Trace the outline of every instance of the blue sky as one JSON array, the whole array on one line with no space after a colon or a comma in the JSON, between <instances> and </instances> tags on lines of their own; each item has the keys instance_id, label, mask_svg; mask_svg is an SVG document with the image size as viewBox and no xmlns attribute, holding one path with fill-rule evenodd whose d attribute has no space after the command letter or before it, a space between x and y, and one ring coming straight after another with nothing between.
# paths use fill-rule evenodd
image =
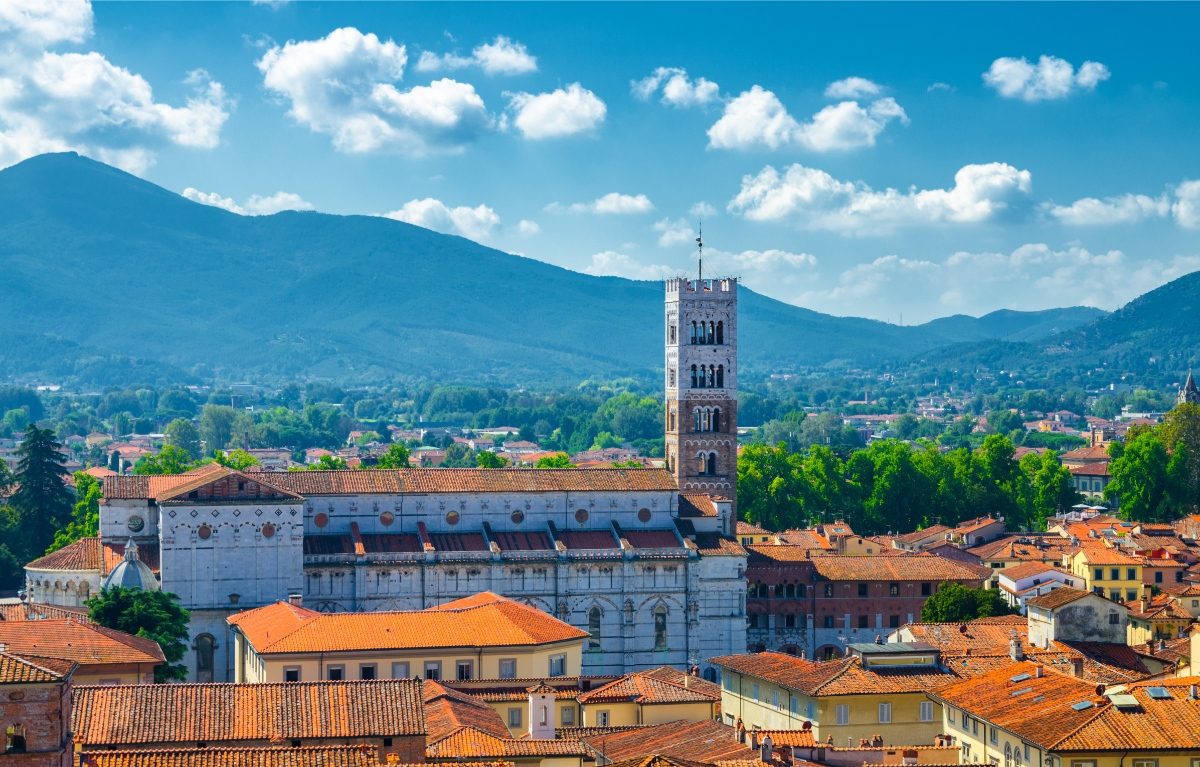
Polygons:
<instances>
[{"instance_id":1,"label":"blue sky","mask_svg":"<svg viewBox=\"0 0 1200 767\"><path fill-rule=\"evenodd\" d=\"M1200 73L1191 50L1200 8L1191 4L619 4L87 3L14 0L0 5L0 166L42 151L78 149L195 199L250 215L291 207L391 216L581 271L649 279L694 268L693 224L704 218L707 272L733 272L758 292L821 311L911 323L949 314L1086 304L1108 309L1200 265Z\"/></svg>"}]
</instances>

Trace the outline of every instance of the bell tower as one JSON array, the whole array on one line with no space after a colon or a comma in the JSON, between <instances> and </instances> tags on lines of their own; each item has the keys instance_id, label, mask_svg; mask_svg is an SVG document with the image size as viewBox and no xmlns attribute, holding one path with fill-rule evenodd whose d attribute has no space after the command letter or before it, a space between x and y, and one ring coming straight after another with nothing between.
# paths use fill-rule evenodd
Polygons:
<instances>
[{"instance_id":1,"label":"bell tower","mask_svg":"<svg viewBox=\"0 0 1200 767\"><path fill-rule=\"evenodd\" d=\"M703 279L701 270L699 279L677 278L665 280L665 463L683 492L702 492L736 501L737 415L737 278Z\"/></svg>"}]
</instances>

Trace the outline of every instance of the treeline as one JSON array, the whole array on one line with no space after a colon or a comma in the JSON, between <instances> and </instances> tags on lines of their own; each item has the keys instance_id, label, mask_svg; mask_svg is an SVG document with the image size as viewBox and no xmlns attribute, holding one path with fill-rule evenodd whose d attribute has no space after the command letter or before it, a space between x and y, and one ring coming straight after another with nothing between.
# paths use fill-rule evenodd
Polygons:
<instances>
[{"instance_id":1,"label":"treeline","mask_svg":"<svg viewBox=\"0 0 1200 767\"><path fill-rule=\"evenodd\" d=\"M1069 474L1053 453L1029 453L1016 461L1012 442L1005 436L989 435L978 449L960 448L946 451L930 441L912 443L882 439L842 457L827 445L816 445L797 452L783 445L747 445L739 456L737 485L739 510L746 520L776 531L820 522L844 518L860 534L906 532L938 523L949 525L980 516L1004 516L1010 529L1041 530L1048 516L1067 509L1079 501Z\"/></svg>"},{"instance_id":2,"label":"treeline","mask_svg":"<svg viewBox=\"0 0 1200 767\"><path fill-rule=\"evenodd\" d=\"M1174 408L1158 426L1136 426L1131 429L1124 443L1111 445L1110 482L1106 491L1110 498L1119 498L1122 513L1128 518L1151 522L1169 521L1200 512L1200 404L1183 404Z\"/></svg>"}]
</instances>

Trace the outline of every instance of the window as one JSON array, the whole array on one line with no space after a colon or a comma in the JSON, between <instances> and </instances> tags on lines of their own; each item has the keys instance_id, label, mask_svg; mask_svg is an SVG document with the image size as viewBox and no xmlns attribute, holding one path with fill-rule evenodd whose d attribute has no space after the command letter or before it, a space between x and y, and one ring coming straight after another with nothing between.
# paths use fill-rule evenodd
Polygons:
<instances>
[{"instance_id":1,"label":"window","mask_svg":"<svg viewBox=\"0 0 1200 767\"><path fill-rule=\"evenodd\" d=\"M837 725L847 725L849 722L849 708L848 704L837 704L835 708L835 720Z\"/></svg>"},{"instance_id":2,"label":"window","mask_svg":"<svg viewBox=\"0 0 1200 767\"><path fill-rule=\"evenodd\" d=\"M668 612L665 605L659 604L654 610L654 650L665 650L668 648L667 625Z\"/></svg>"},{"instance_id":3,"label":"window","mask_svg":"<svg viewBox=\"0 0 1200 767\"><path fill-rule=\"evenodd\" d=\"M755 682L752 686L751 690L752 696L751 696L754 701L759 701L761 696L760 687L759 683Z\"/></svg>"},{"instance_id":4,"label":"window","mask_svg":"<svg viewBox=\"0 0 1200 767\"><path fill-rule=\"evenodd\" d=\"M931 584L927 582L921 584L921 596L931 596Z\"/></svg>"},{"instance_id":5,"label":"window","mask_svg":"<svg viewBox=\"0 0 1200 767\"><path fill-rule=\"evenodd\" d=\"M561 709L561 722L562 726L573 726L575 722L574 708L569 705Z\"/></svg>"},{"instance_id":6,"label":"window","mask_svg":"<svg viewBox=\"0 0 1200 767\"><path fill-rule=\"evenodd\" d=\"M1156 571L1154 574L1156 583L1163 583L1163 571Z\"/></svg>"},{"instance_id":7,"label":"window","mask_svg":"<svg viewBox=\"0 0 1200 767\"><path fill-rule=\"evenodd\" d=\"M1131 602L1137 599L1137 591L1134 589L1126 589L1126 600Z\"/></svg>"},{"instance_id":8,"label":"window","mask_svg":"<svg viewBox=\"0 0 1200 767\"><path fill-rule=\"evenodd\" d=\"M597 711L597 726L604 727L609 726L609 712L605 710Z\"/></svg>"},{"instance_id":9,"label":"window","mask_svg":"<svg viewBox=\"0 0 1200 767\"><path fill-rule=\"evenodd\" d=\"M672 323L668 328L668 342L671 344L676 344L677 332L676 326Z\"/></svg>"},{"instance_id":10,"label":"window","mask_svg":"<svg viewBox=\"0 0 1200 767\"><path fill-rule=\"evenodd\" d=\"M424 665L424 678L431 680L440 680L441 676L441 661L426 661Z\"/></svg>"},{"instance_id":11,"label":"window","mask_svg":"<svg viewBox=\"0 0 1200 767\"><path fill-rule=\"evenodd\" d=\"M993 726L990 730L990 742L993 744L998 744L998 729Z\"/></svg>"},{"instance_id":12,"label":"window","mask_svg":"<svg viewBox=\"0 0 1200 767\"><path fill-rule=\"evenodd\" d=\"M508 726L511 728L518 728L522 726L522 708L518 707L512 707L507 709Z\"/></svg>"},{"instance_id":13,"label":"window","mask_svg":"<svg viewBox=\"0 0 1200 767\"><path fill-rule=\"evenodd\" d=\"M858 628L864 629L869 627L869 616L865 615L859 615L858 618Z\"/></svg>"},{"instance_id":14,"label":"window","mask_svg":"<svg viewBox=\"0 0 1200 767\"><path fill-rule=\"evenodd\" d=\"M1070 760L1071 767L1097 767L1097 763L1096 760Z\"/></svg>"},{"instance_id":15,"label":"window","mask_svg":"<svg viewBox=\"0 0 1200 767\"><path fill-rule=\"evenodd\" d=\"M359 680L372 680L377 679L377 664L361 664L359 670Z\"/></svg>"},{"instance_id":16,"label":"window","mask_svg":"<svg viewBox=\"0 0 1200 767\"><path fill-rule=\"evenodd\" d=\"M720 345L724 344L724 332L723 321L718 321L716 327L716 343Z\"/></svg>"},{"instance_id":17,"label":"window","mask_svg":"<svg viewBox=\"0 0 1200 767\"><path fill-rule=\"evenodd\" d=\"M1137 580L1136 568L1127 568L1127 580Z\"/></svg>"},{"instance_id":18,"label":"window","mask_svg":"<svg viewBox=\"0 0 1200 767\"><path fill-rule=\"evenodd\" d=\"M566 671L566 654L559 654L549 657L549 676L553 677L565 675Z\"/></svg>"},{"instance_id":19,"label":"window","mask_svg":"<svg viewBox=\"0 0 1200 767\"><path fill-rule=\"evenodd\" d=\"M868 584L864 583L860 583L857 585L858 597L868 597Z\"/></svg>"},{"instance_id":20,"label":"window","mask_svg":"<svg viewBox=\"0 0 1200 767\"><path fill-rule=\"evenodd\" d=\"M588 617L588 630L589 634L588 645L588 650L599 650L601 646L601 626L602 612L599 606L594 606L589 610Z\"/></svg>"},{"instance_id":21,"label":"window","mask_svg":"<svg viewBox=\"0 0 1200 767\"><path fill-rule=\"evenodd\" d=\"M919 720L923 722L929 722L933 721L934 710L932 701L923 701L919 703Z\"/></svg>"},{"instance_id":22,"label":"window","mask_svg":"<svg viewBox=\"0 0 1200 767\"><path fill-rule=\"evenodd\" d=\"M215 639L211 634L204 633L197 636L195 640L197 679L202 682L213 682Z\"/></svg>"},{"instance_id":23,"label":"window","mask_svg":"<svg viewBox=\"0 0 1200 767\"><path fill-rule=\"evenodd\" d=\"M676 385L676 372L674 368L670 368L669 371L669 387L674 388Z\"/></svg>"},{"instance_id":24,"label":"window","mask_svg":"<svg viewBox=\"0 0 1200 767\"><path fill-rule=\"evenodd\" d=\"M1158 759L1132 759L1132 767L1158 767Z\"/></svg>"},{"instance_id":25,"label":"window","mask_svg":"<svg viewBox=\"0 0 1200 767\"><path fill-rule=\"evenodd\" d=\"M780 707L780 698L778 689L772 690L772 706L777 709L781 708Z\"/></svg>"},{"instance_id":26,"label":"window","mask_svg":"<svg viewBox=\"0 0 1200 767\"><path fill-rule=\"evenodd\" d=\"M823 627L827 629L831 629L835 627L834 622L834 616L830 615L825 615L823 622Z\"/></svg>"},{"instance_id":27,"label":"window","mask_svg":"<svg viewBox=\"0 0 1200 767\"><path fill-rule=\"evenodd\" d=\"M456 678L459 682L473 679L473 661L469 660L460 660L456 662Z\"/></svg>"},{"instance_id":28,"label":"window","mask_svg":"<svg viewBox=\"0 0 1200 767\"><path fill-rule=\"evenodd\" d=\"M900 591L898 583L890 583L889 586L889 596L898 596Z\"/></svg>"},{"instance_id":29,"label":"window","mask_svg":"<svg viewBox=\"0 0 1200 767\"><path fill-rule=\"evenodd\" d=\"M501 659L499 662L499 677L503 679L509 679L516 678L516 673L517 663L516 659Z\"/></svg>"},{"instance_id":30,"label":"window","mask_svg":"<svg viewBox=\"0 0 1200 767\"><path fill-rule=\"evenodd\" d=\"M1113 589L1109 591L1109 598L1113 601L1118 603L1121 599L1121 591L1117 589Z\"/></svg>"},{"instance_id":31,"label":"window","mask_svg":"<svg viewBox=\"0 0 1200 767\"><path fill-rule=\"evenodd\" d=\"M411 677L410 666L409 662L393 662L391 665L391 675L392 679L406 679Z\"/></svg>"},{"instance_id":32,"label":"window","mask_svg":"<svg viewBox=\"0 0 1200 767\"><path fill-rule=\"evenodd\" d=\"M301 681L301 671L300 667L285 667L284 672L284 682L297 682Z\"/></svg>"},{"instance_id":33,"label":"window","mask_svg":"<svg viewBox=\"0 0 1200 767\"><path fill-rule=\"evenodd\" d=\"M331 681L340 681L344 679L345 670L344 666L337 665L327 667L327 679Z\"/></svg>"},{"instance_id":34,"label":"window","mask_svg":"<svg viewBox=\"0 0 1200 767\"><path fill-rule=\"evenodd\" d=\"M834 596L834 586L831 582L824 585L824 597L830 598Z\"/></svg>"},{"instance_id":35,"label":"window","mask_svg":"<svg viewBox=\"0 0 1200 767\"><path fill-rule=\"evenodd\" d=\"M889 618L889 628L898 628L900 625L900 615L890 615Z\"/></svg>"},{"instance_id":36,"label":"window","mask_svg":"<svg viewBox=\"0 0 1200 767\"><path fill-rule=\"evenodd\" d=\"M1119 568L1110 568L1111 580L1120 580L1120 572Z\"/></svg>"},{"instance_id":37,"label":"window","mask_svg":"<svg viewBox=\"0 0 1200 767\"><path fill-rule=\"evenodd\" d=\"M1103 570L1100 568L1094 568L1094 580L1103 580Z\"/></svg>"},{"instance_id":38,"label":"window","mask_svg":"<svg viewBox=\"0 0 1200 767\"><path fill-rule=\"evenodd\" d=\"M878 723L891 723L892 719L892 710L891 703L880 703L878 706Z\"/></svg>"}]
</instances>

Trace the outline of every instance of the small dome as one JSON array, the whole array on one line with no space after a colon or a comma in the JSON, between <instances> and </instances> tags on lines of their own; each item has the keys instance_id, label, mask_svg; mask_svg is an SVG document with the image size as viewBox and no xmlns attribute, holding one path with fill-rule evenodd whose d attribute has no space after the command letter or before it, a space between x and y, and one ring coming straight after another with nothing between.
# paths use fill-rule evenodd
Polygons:
<instances>
[{"instance_id":1,"label":"small dome","mask_svg":"<svg viewBox=\"0 0 1200 767\"><path fill-rule=\"evenodd\" d=\"M102 588L106 589L115 586L126 588L137 588L148 591L156 591L160 589L159 581L148 566L137 557L138 546L131 538L125 548L124 559L109 574L103 582Z\"/></svg>"}]
</instances>

